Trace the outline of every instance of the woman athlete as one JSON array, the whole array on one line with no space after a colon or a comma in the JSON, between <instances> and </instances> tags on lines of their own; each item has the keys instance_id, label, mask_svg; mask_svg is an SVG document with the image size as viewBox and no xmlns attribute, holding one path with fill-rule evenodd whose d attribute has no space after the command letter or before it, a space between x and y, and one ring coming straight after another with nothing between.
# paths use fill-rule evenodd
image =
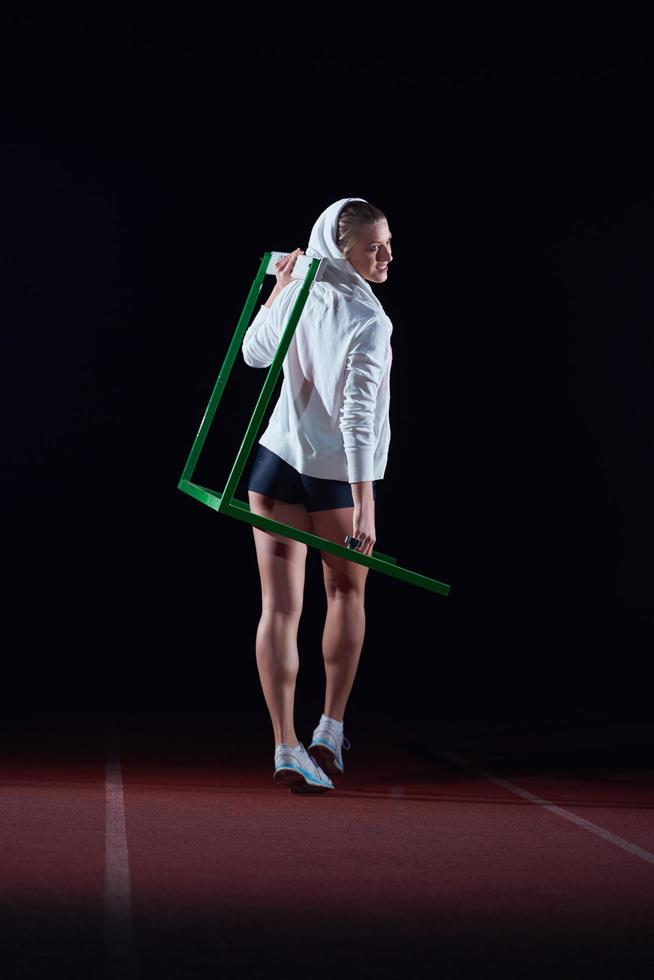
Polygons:
<instances>
[{"instance_id":1,"label":"woman athlete","mask_svg":"<svg viewBox=\"0 0 654 980\"><path fill-rule=\"evenodd\" d=\"M251 511L343 545L348 534L358 541L358 552L371 555L376 538L375 521L376 483L384 476L390 438L389 414L392 323L368 283L385 283L392 258L390 225L382 211L362 198L344 198L327 207L314 224L306 255L326 259L324 274L312 286L283 364L284 379L279 399L260 438L247 480ZM341 749L351 747L343 732L344 713L357 670L365 632L364 596L368 567L321 551L327 607L322 643L326 683L324 710L307 751L294 729L294 694L299 664L297 637L303 599L307 545L253 526L262 597L262 612L256 635L257 666L275 737L274 781L296 792L321 792L335 788L331 777L344 773ZM269 367L303 280L290 276L300 248L276 263L276 284L244 336L242 354L249 367Z\"/></svg>"}]
</instances>

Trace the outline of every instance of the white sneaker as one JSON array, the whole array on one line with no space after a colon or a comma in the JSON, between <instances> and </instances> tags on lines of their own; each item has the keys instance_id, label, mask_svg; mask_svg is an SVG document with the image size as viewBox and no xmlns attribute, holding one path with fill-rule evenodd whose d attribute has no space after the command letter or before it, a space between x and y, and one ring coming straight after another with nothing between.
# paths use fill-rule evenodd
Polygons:
<instances>
[{"instance_id":1,"label":"white sneaker","mask_svg":"<svg viewBox=\"0 0 654 980\"><path fill-rule=\"evenodd\" d=\"M335 788L331 780L322 770L313 756L309 755L301 741L297 747L291 747L285 743L280 743L275 750L275 768L273 776L275 783L282 785L287 785L291 792L319 792Z\"/></svg>"},{"instance_id":2,"label":"white sneaker","mask_svg":"<svg viewBox=\"0 0 654 980\"><path fill-rule=\"evenodd\" d=\"M309 748L317 762L325 772L330 776L343 774L344 770L341 748L348 750L351 748L349 740L344 736L344 732L337 733L328 722L321 721L314 730L311 743Z\"/></svg>"}]
</instances>

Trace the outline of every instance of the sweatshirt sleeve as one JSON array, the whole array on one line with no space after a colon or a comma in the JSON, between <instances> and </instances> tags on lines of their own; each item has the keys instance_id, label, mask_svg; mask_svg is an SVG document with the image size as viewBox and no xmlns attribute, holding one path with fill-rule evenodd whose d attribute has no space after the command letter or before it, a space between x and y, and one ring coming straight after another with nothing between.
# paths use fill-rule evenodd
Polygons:
<instances>
[{"instance_id":1,"label":"sweatshirt sleeve","mask_svg":"<svg viewBox=\"0 0 654 980\"><path fill-rule=\"evenodd\" d=\"M373 480L374 456L376 444L374 424L377 393L385 372L389 342L382 324L376 316L366 322L356 333L346 359L346 372L343 401L339 421L346 456L350 483Z\"/></svg>"},{"instance_id":2,"label":"sweatshirt sleeve","mask_svg":"<svg viewBox=\"0 0 654 980\"><path fill-rule=\"evenodd\" d=\"M278 316L274 315L276 303L271 308L262 303L259 310L245 333L242 344L242 354L247 366L258 368L267 367L271 364L281 336Z\"/></svg>"}]
</instances>

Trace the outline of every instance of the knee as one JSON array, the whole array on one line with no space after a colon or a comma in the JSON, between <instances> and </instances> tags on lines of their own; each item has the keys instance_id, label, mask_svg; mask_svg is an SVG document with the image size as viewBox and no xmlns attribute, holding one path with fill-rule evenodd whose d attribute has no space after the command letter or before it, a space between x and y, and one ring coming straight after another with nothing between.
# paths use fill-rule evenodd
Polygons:
<instances>
[{"instance_id":1,"label":"knee","mask_svg":"<svg viewBox=\"0 0 654 980\"><path fill-rule=\"evenodd\" d=\"M289 595L285 596L273 596L268 598L264 597L262 604L262 618L269 618L290 626L297 626L302 612L302 600L292 596Z\"/></svg>"},{"instance_id":2,"label":"knee","mask_svg":"<svg viewBox=\"0 0 654 980\"><path fill-rule=\"evenodd\" d=\"M346 603L352 606L364 608L364 585L343 577L325 583L326 598L328 602L337 602Z\"/></svg>"}]
</instances>

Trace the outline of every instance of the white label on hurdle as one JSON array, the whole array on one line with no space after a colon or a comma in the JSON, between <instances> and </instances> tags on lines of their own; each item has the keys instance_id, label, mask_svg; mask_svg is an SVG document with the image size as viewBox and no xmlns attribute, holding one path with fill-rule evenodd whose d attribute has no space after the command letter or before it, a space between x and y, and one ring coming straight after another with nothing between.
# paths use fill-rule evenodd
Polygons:
<instances>
[{"instance_id":1,"label":"white label on hurdle","mask_svg":"<svg viewBox=\"0 0 654 980\"><path fill-rule=\"evenodd\" d=\"M291 275L292 279L304 279L306 275L313 258L305 255L299 255L296 260ZM290 253L273 251L265 274L275 274L275 264L279 259L287 257ZM327 262L322 258L315 276L314 281L320 281L323 272Z\"/></svg>"}]
</instances>

